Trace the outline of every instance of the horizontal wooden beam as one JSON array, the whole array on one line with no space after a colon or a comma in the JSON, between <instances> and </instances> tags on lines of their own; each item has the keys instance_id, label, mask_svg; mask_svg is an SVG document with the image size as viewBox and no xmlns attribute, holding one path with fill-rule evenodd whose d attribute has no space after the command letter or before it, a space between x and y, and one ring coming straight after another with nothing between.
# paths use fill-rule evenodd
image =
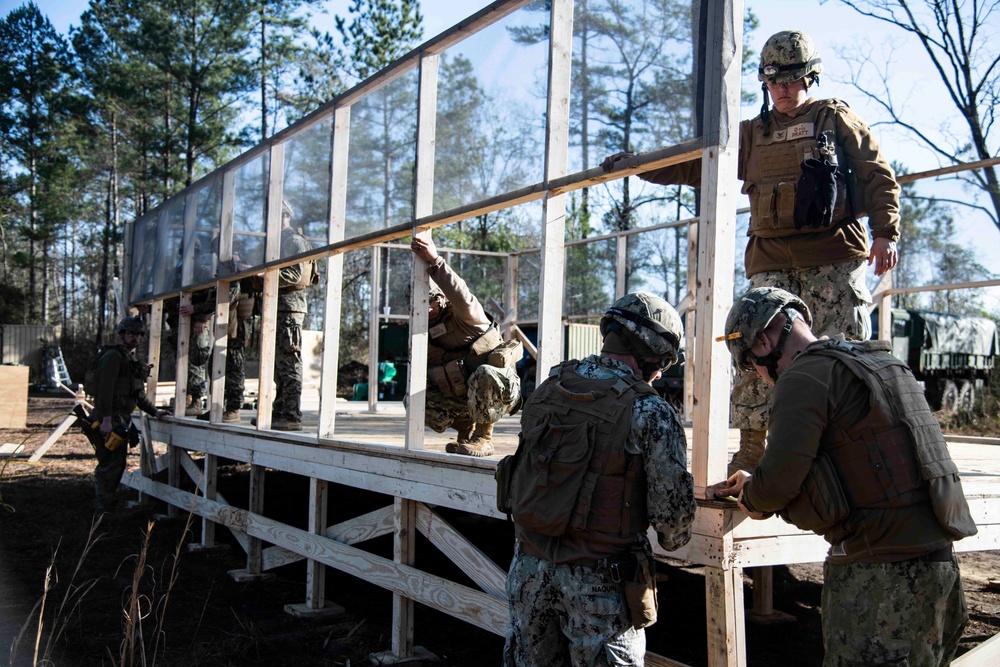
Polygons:
<instances>
[{"instance_id":1,"label":"horizontal wooden beam","mask_svg":"<svg viewBox=\"0 0 1000 667\"><path fill-rule=\"evenodd\" d=\"M1000 156L972 162L963 163L926 171L900 175L896 177L897 182L902 183L909 183L924 179L929 178L994 166L1000 164Z\"/></svg>"}]
</instances>

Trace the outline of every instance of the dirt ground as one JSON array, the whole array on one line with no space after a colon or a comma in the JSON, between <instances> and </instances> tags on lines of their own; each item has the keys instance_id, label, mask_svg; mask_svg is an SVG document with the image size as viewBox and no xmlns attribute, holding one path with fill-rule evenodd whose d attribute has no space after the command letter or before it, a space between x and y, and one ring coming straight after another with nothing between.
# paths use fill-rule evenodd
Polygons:
<instances>
[{"instance_id":1,"label":"dirt ground","mask_svg":"<svg viewBox=\"0 0 1000 667\"><path fill-rule=\"evenodd\" d=\"M270 580L238 583L227 572L244 567L246 558L227 531L219 531L219 541L230 548L190 552L185 545L197 541L201 521L162 517L166 507L157 501L119 508L111 520L98 525L89 541L93 504L92 470L95 463L86 439L72 428L36 466L21 459L0 460L0 664L216 666L229 665L368 665L370 654L390 649L391 597L388 591L328 569L327 599L346 607L343 616L300 620L284 613L284 605L302 603L305 595L305 567L301 563L280 568ZM795 617L790 622L746 627L749 666L820 665L822 656L819 610L821 571L819 564L774 568L774 607ZM693 666L706 665L704 579L700 568L677 562L662 568L667 578L660 586L660 621L646 632L649 650ZM416 612L415 642L440 658L435 664L450 666L498 664L503 642L499 637L418 605ZM1000 551L959 555L971 616L959 653L966 651L1000 631ZM0 430L1 443L26 443L26 451L33 452L73 406L70 400L33 396L29 404L28 430ZM507 523L443 510L446 519L477 542L496 563L505 568L511 559L512 531ZM305 480L269 471L265 514L302 526L306 517L291 514L304 508ZM330 522L338 520L338 509L350 503L352 513L386 505L389 498L343 487L331 488ZM234 505L246 506L247 467L224 461L220 463L219 491ZM462 575L426 542L417 542L418 567L460 580ZM391 557L391 538L384 537L366 546L374 553ZM136 493L122 489L121 500L135 500ZM752 593L747 576L746 601L751 604ZM138 454L132 450L130 466L138 465Z\"/></svg>"}]
</instances>

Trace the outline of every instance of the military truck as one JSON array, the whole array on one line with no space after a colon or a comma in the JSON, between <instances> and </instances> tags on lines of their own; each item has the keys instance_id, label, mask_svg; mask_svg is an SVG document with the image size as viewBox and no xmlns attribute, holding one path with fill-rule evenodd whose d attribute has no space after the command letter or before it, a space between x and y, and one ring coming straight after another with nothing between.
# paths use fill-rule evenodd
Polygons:
<instances>
[{"instance_id":1,"label":"military truck","mask_svg":"<svg viewBox=\"0 0 1000 667\"><path fill-rule=\"evenodd\" d=\"M924 383L925 393L932 409L950 412L971 409L975 402L976 394L984 388L998 362L1000 351L996 322L987 318L958 316L904 309L892 309L891 342L893 355L907 363L918 380ZM873 331L877 331L878 309L872 315Z\"/></svg>"}]
</instances>

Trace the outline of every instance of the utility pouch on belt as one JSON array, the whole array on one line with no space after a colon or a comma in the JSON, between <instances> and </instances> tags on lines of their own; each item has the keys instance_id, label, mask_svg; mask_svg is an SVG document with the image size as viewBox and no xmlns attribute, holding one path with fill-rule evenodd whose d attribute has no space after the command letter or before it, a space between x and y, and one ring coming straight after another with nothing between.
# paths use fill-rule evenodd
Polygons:
<instances>
[{"instance_id":1,"label":"utility pouch on belt","mask_svg":"<svg viewBox=\"0 0 1000 667\"><path fill-rule=\"evenodd\" d=\"M113 451L129 440L128 428L123 424L114 427L107 437L103 447L109 451Z\"/></svg>"},{"instance_id":2,"label":"utility pouch on belt","mask_svg":"<svg viewBox=\"0 0 1000 667\"><path fill-rule=\"evenodd\" d=\"M441 366L433 366L428 369L428 375L445 397L463 397L467 395L466 372L463 360L453 360Z\"/></svg>"},{"instance_id":3,"label":"utility pouch on belt","mask_svg":"<svg viewBox=\"0 0 1000 667\"><path fill-rule=\"evenodd\" d=\"M428 369L428 374L430 378L445 397L451 397L453 394L443 366L433 366Z\"/></svg>"},{"instance_id":4,"label":"utility pouch on belt","mask_svg":"<svg viewBox=\"0 0 1000 667\"><path fill-rule=\"evenodd\" d=\"M453 394L458 397L463 397L467 395L467 388L465 382L467 376L463 360L453 360L444 365L444 371Z\"/></svg>"},{"instance_id":5,"label":"utility pouch on belt","mask_svg":"<svg viewBox=\"0 0 1000 667\"><path fill-rule=\"evenodd\" d=\"M636 559L635 572L624 584L626 599L633 628L638 630L656 623L658 605L656 584L655 561L642 550L631 552L630 556Z\"/></svg>"},{"instance_id":6,"label":"utility pouch on belt","mask_svg":"<svg viewBox=\"0 0 1000 667\"><path fill-rule=\"evenodd\" d=\"M523 357L523 348L521 342L517 340L511 340L504 343L490 352L486 362L490 366L501 368L514 368L516 363Z\"/></svg>"}]
</instances>

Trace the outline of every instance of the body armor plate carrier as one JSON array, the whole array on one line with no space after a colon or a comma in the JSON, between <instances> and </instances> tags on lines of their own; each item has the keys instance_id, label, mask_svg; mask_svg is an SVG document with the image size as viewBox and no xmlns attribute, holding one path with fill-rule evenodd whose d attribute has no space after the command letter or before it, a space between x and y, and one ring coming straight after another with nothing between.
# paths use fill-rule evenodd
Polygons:
<instances>
[{"instance_id":1,"label":"body armor plate carrier","mask_svg":"<svg viewBox=\"0 0 1000 667\"><path fill-rule=\"evenodd\" d=\"M574 369L579 362L571 360L554 367L550 376L532 395L523 412L521 441L511 485L511 506L513 519L524 529L547 536L558 536L572 532L585 533L588 541L620 545L623 551L648 525L646 506L647 485L642 457L626 453L625 444L630 432L633 402L640 396L656 392L638 377L597 380L580 377Z\"/></svg>"},{"instance_id":2,"label":"body armor plate carrier","mask_svg":"<svg viewBox=\"0 0 1000 667\"><path fill-rule=\"evenodd\" d=\"M977 533L958 479L958 470L949 453L938 423L928 406L921 387L905 364L889 354L889 344L884 341L852 343L839 339L811 345L806 353L832 357L845 364L871 391L871 408L866 416L855 425L833 423L824 436L824 450L829 456L838 477L851 483L842 485L850 507L905 507L929 499L942 526L958 539Z\"/></svg>"}]
</instances>

